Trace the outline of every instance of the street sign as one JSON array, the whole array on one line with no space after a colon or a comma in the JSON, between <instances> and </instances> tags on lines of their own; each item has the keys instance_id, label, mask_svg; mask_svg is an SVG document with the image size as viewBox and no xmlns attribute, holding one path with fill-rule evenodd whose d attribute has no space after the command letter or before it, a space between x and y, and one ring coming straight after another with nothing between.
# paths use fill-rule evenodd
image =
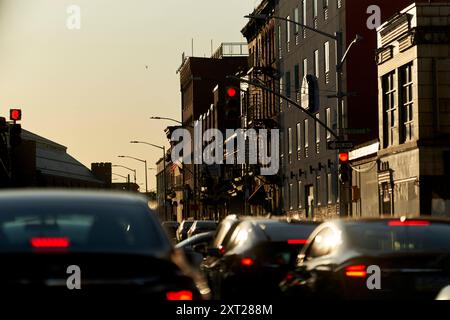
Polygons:
<instances>
[{"instance_id":1,"label":"street sign","mask_svg":"<svg viewBox=\"0 0 450 320\"><path fill-rule=\"evenodd\" d=\"M328 144L328 149L331 150L349 150L354 148L354 146L353 142L347 141L329 141Z\"/></svg>"}]
</instances>

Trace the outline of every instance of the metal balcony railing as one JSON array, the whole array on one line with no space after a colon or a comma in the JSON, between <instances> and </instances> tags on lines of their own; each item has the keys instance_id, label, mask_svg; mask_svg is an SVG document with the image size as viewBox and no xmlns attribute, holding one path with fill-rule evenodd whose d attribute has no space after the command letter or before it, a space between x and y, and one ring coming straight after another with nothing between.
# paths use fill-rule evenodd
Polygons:
<instances>
[{"instance_id":1,"label":"metal balcony railing","mask_svg":"<svg viewBox=\"0 0 450 320\"><path fill-rule=\"evenodd\" d=\"M219 59L223 58L224 57L230 57L241 56L243 57L248 56L248 44L246 43L238 43L232 42L234 43L222 43L220 46L212 56L212 58Z\"/></svg>"}]
</instances>

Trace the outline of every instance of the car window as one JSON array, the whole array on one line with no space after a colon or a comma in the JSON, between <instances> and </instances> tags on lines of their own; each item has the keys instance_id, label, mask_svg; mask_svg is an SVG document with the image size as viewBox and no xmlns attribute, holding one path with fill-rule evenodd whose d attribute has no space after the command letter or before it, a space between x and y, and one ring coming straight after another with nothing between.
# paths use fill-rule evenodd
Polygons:
<instances>
[{"instance_id":1,"label":"car window","mask_svg":"<svg viewBox=\"0 0 450 320\"><path fill-rule=\"evenodd\" d=\"M107 205L94 207L73 205L62 210L56 206L49 207L41 206L39 211L31 208L2 208L0 218L0 252L19 252L32 250L52 239L64 245L65 249L74 252L123 252L132 253L151 252L165 246L170 248L170 244L161 226L151 218L150 213L143 209L117 205L113 207Z\"/></svg>"}]
</instances>

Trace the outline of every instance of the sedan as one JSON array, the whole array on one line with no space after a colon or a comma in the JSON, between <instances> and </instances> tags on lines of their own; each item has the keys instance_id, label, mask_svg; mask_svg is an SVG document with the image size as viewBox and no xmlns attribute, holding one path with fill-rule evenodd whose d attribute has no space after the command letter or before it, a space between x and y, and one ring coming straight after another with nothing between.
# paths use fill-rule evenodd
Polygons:
<instances>
[{"instance_id":1,"label":"sedan","mask_svg":"<svg viewBox=\"0 0 450 320\"><path fill-rule=\"evenodd\" d=\"M450 283L450 220L419 217L413 218L396 218L349 220L338 220L325 223L314 232L300 254L296 272L289 274L280 286L287 296L297 299L310 297L315 298L373 299L434 299L442 288Z\"/></svg>"},{"instance_id":2,"label":"sedan","mask_svg":"<svg viewBox=\"0 0 450 320\"><path fill-rule=\"evenodd\" d=\"M221 246L219 250L215 247L209 248L208 252L210 256L205 259L201 267L206 272L212 288L214 299L235 299L240 298L245 300L258 298L265 299L269 297L276 298L280 296L280 291L278 285L288 272L295 268L296 257L317 225L312 222L289 222L284 220L268 219L246 219L238 223L229 236L225 237L226 241Z\"/></svg>"},{"instance_id":3,"label":"sedan","mask_svg":"<svg viewBox=\"0 0 450 320\"><path fill-rule=\"evenodd\" d=\"M208 297L209 290L203 278L191 270L180 252L176 251L156 218L156 214L149 209L147 199L129 194L73 191L53 191L8 191L0 193L0 278L0 286L4 292L23 295L49 293L63 294L71 292L109 294L143 294L157 300L202 299Z\"/></svg>"}]
</instances>

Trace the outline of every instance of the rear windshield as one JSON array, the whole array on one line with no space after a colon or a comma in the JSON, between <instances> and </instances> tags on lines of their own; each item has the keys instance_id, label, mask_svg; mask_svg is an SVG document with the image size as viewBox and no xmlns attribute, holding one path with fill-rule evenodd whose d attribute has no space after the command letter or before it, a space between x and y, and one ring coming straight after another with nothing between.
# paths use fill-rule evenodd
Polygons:
<instances>
[{"instance_id":1,"label":"rear windshield","mask_svg":"<svg viewBox=\"0 0 450 320\"><path fill-rule=\"evenodd\" d=\"M450 224L434 223L424 226L389 226L387 221L374 223L355 224L346 227L349 240L352 247L368 251L396 252L409 251L434 251L438 252L443 251L450 251Z\"/></svg>"},{"instance_id":2,"label":"rear windshield","mask_svg":"<svg viewBox=\"0 0 450 320\"><path fill-rule=\"evenodd\" d=\"M215 229L217 225L215 222L199 221L201 222L197 222L196 227L196 228L201 229Z\"/></svg>"},{"instance_id":3,"label":"rear windshield","mask_svg":"<svg viewBox=\"0 0 450 320\"><path fill-rule=\"evenodd\" d=\"M62 244L66 250L76 252L138 253L143 254L151 254L170 249L170 244L155 220L150 215L151 213L144 208L117 205L91 206L81 204L73 205L44 207L40 205L35 208L25 206L21 208L10 208L3 206L0 210L0 252L17 252L33 250L50 239L50 243Z\"/></svg>"},{"instance_id":4,"label":"rear windshield","mask_svg":"<svg viewBox=\"0 0 450 320\"><path fill-rule=\"evenodd\" d=\"M278 223L271 223L266 225L262 224L261 226L270 240L276 242L292 240L307 240L311 234L318 225L312 224L300 224Z\"/></svg>"}]
</instances>

